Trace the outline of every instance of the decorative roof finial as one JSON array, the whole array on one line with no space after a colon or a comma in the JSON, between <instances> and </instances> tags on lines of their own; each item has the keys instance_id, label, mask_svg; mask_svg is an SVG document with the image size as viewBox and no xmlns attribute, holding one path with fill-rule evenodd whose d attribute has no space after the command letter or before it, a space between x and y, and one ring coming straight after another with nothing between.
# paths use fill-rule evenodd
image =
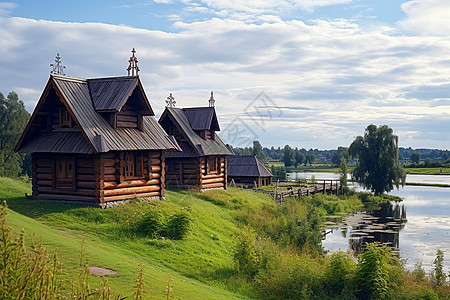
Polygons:
<instances>
[{"instance_id":1,"label":"decorative roof finial","mask_svg":"<svg viewBox=\"0 0 450 300\"><path fill-rule=\"evenodd\" d=\"M172 93L170 93L169 97L168 95L166 102L165 100L166 104L166 107L175 107L176 102L174 96L173 98Z\"/></svg>"},{"instance_id":2,"label":"decorative roof finial","mask_svg":"<svg viewBox=\"0 0 450 300\"><path fill-rule=\"evenodd\" d=\"M213 95L213 91L211 91L211 96L209 100L209 107L214 107L215 105L215 100Z\"/></svg>"},{"instance_id":3,"label":"decorative roof finial","mask_svg":"<svg viewBox=\"0 0 450 300\"><path fill-rule=\"evenodd\" d=\"M58 52L56 56L55 62L54 64L50 64L50 67L52 67L52 70L50 74L61 75L66 75L64 74L64 70L66 67L61 64L61 58Z\"/></svg>"},{"instance_id":4,"label":"decorative roof finial","mask_svg":"<svg viewBox=\"0 0 450 300\"><path fill-rule=\"evenodd\" d=\"M138 76L138 72L140 71L139 67L137 65L138 61L136 57L135 56L136 51L134 47L131 52L132 52L132 55L129 60L129 65L127 69L128 73L128 76L133 76ZM130 75L130 71L131 71L131 75Z\"/></svg>"}]
</instances>

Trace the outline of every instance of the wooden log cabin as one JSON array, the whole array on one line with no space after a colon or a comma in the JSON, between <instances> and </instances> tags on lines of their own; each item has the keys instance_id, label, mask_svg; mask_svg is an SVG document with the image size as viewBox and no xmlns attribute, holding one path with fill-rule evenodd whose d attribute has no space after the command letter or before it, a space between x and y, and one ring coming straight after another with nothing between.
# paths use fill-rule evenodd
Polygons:
<instances>
[{"instance_id":1,"label":"wooden log cabin","mask_svg":"<svg viewBox=\"0 0 450 300\"><path fill-rule=\"evenodd\" d=\"M169 135L174 136L183 152L171 152L166 154L166 181L167 185L172 187L202 191L209 189L227 189L227 174L226 157L233 154L222 141L219 137L216 132L220 130L218 121L214 106L212 101L214 101L211 94L210 107L183 108L167 107L161 116L159 122Z\"/></svg>"},{"instance_id":2,"label":"wooden log cabin","mask_svg":"<svg viewBox=\"0 0 450 300\"><path fill-rule=\"evenodd\" d=\"M264 186L272 184L272 178L273 176L269 169L254 155L243 155L239 156L233 156L227 157L228 181L230 183L232 179L236 184L254 185L256 183L257 187Z\"/></svg>"},{"instance_id":3,"label":"wooden log cabin","mask_svg":"<svg viewBox=\"0 0 450 300\"><path fill-rule=\"evenodd\" d=\"M177 142L164 131L155 118L138 76L131 76L91 79L85 79L56 75L51 75L27 126L15 149L19 152L32 154L32 197L36 198L90 203L95 206L108 207L114 202L139 197L164 199L165 186L165 151L180 151Z\"/></svg>"}]
</instances>

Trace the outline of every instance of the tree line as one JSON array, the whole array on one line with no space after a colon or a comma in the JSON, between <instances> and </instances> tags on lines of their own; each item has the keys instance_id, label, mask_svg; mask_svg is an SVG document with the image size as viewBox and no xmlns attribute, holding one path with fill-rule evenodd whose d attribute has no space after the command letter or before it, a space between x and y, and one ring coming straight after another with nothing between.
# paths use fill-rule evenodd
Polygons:
<instances>
[{"instance_id":1,"label":"tree line","mask_svg":"<svg viewBox=\"0 0 450 300\"><path fill-rule=\"evenodd\" d=\"M31 175L31 158L30 154L16 153L14 149L28 122L30 118L30 114L26 110L23 101L20 100L18 94L12 91L5 97L0 91L0 176L13 177L17 177L23 175Z\"/></svg>"}]
</instances>

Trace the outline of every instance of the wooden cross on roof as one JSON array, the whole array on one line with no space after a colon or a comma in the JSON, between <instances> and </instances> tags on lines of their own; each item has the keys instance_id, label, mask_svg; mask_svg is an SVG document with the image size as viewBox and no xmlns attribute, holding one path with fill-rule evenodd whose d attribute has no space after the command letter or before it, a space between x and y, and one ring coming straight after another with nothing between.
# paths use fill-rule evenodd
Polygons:
<instances>
[{"instance_id":1,"label":"wooden cross on roof","mask_svg":"<svg viewBox=\"0 0 450 300\"><path fill-rule=\"evenodd\" d=\"M50 64L50 67L52 67L52 70L50 74L61 75L66 75L64 74L64 70L66 67L61 64L61 58L58 52L56 56L55 62L54 64Z\"/></svg>"},{"instance_id":2,"label":"wooden cross on roof","mask_svg":"<svg viewBox=\"0 0 450 300\"><path fill-rule=\"evenodd\" d=\"M136 51L134 47L131 52L132 52L132 55L129 60L129 65L127 69L128 73L128 76L134 76L138 76L138 73L140 70L137 64L138 62L137 58L135 56ZM131 72L131 75L130 74Z\"/></svg>"},{"instance_id":3,"label":"wooden cross on roof","mask_svg":"<svg viewBox=\"0 0 450 300\"><path fill-rule=\"evenodd\" d=\"M215 105L215 100L213 95L213 91L211 91L211 96L208 102L209 102L209 107L214 107Z\"/></svg>"},{"instance_id":4,"label":"wooden cross on roof","mask_svg":"<svg viewBox=\"0 0 450 300\"><path fill-rule=\"evenodd\" d=\"M167 98L166 103L166 107L175 107L176 102L175 99L172 95L172 93L170 93L170 94Z\"/></svg>"}]
</instances>

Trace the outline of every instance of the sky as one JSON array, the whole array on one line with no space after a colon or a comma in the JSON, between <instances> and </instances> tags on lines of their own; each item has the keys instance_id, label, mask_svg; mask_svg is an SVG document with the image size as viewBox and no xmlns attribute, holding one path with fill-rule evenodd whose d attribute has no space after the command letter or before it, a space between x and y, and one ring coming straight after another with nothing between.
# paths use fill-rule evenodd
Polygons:
<instances>
[{"instance_id":1,"label":"sky","mask_svg":"<svg viewBox=\"0 0 450 300\"><path fill-rule=\"evenodd\" d=\"M41 1L39 0L0 2L0 91L5 95L14 90L24 102L28 111L32 112L50 76L51 65L59 52L67 76L90 78L126 75L131 48L136 48L141 81L157 118L163 112L166 98L172 93L178 107L206 106L213 90L221 130L219 134L224 141L238 147L250 146L253 140L259 140L263 146L330 149L349 145L370 124L390 126L398 137L401 147L450 149L450 15L450 1L444 0L171 0L136 1L115 0Z\"/></svg>"}]
</instances>

